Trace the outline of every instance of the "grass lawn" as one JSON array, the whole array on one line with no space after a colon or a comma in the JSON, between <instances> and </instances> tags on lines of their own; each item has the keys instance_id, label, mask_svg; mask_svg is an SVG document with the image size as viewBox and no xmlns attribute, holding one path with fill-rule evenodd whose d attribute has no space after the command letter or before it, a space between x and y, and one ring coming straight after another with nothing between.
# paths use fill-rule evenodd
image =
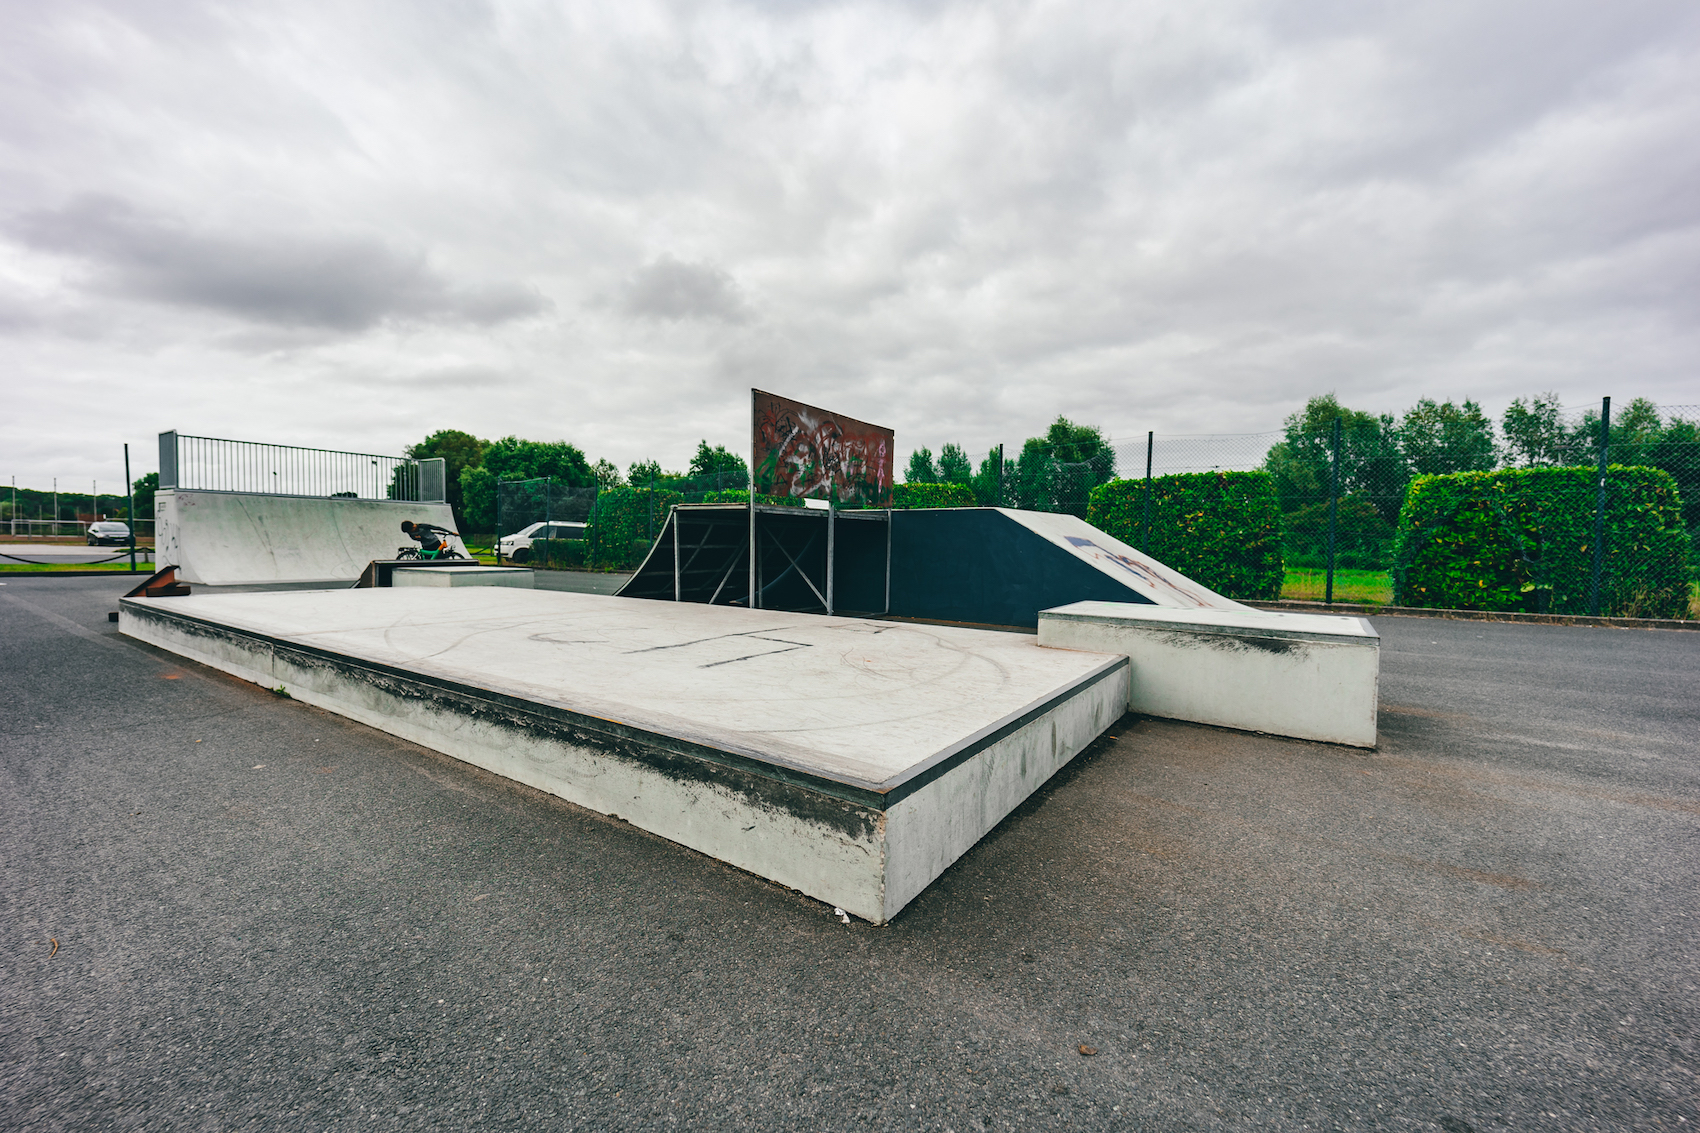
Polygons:
<instances>
[{"instance_id":1,"label":"grass lawn","mask_svg":"<svg viewBox=\"0 0 1700 1133\"><path fill-rule=\"evenodd\" d=\"M1389 571L1336 570L1334 576L1334 601L1344 603L1390 604L1392 600L1392 586ZM1325 570L1290 568L1286 570L1281 596L1283 600L1321 601L1325 598L1327 574Z\"/></svg>"},{"instance_id":2,"label":"grass lawn","mask_svg":"<svg viewBox=\"0 0 1700 1133\"><path fill-rule=\"evenodd\" d=\"M113 572L128 572L130 568L127 556L121 563L60 563L43 565L11 563L0 560L0 573L51 573L92 571ZM152 575L157 568L151 563L139 559L137 565L138 574Z\"/></svg>"}]
</instances>

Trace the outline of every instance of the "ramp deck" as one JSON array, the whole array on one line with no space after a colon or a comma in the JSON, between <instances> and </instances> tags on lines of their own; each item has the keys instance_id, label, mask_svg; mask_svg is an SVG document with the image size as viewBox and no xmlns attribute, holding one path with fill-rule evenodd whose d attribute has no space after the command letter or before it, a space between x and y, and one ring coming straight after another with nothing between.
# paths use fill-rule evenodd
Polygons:
<instances>
[{"instance_id":1,"label":"ramp deck","mask_svg":"<svg viewBox=\"0 0 1700 1133\"><path fill-rule=\"evenodd\" d=\"M463 588L399 588L124 599L122 632L631 823L880 923L884 922L1120 716L1128 700L1126 657L1043 648L1029 635L531 590Z\"/></svg>"}]
</instances>

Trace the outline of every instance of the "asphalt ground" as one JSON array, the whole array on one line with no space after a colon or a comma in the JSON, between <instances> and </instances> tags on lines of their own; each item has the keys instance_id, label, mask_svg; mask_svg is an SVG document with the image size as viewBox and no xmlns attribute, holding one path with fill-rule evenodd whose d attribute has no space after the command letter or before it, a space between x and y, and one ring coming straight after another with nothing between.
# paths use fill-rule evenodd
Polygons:
<instances>
[{"instance_id":1,"label":"asphalt ground","mask_svg":"<svg viewBox=\"0 0 1700 1133\"><path fill-rule=\"evenodd\" d=\"M58 544L0 543L0 564L23 562L63 564L70 563L80 564L121 561L128 563L129 552L126 546L71 544ZM138 562L151 562L152 552L150 548L139 548L136 554Z\"/></svg>"},{"instance_id":2,"label":"asphalt ground","mask_svg":"<svg viewBox=\"0 0 1700 1133\"><path fill-rule=\"evenodd\" d=\"M375 731L118 637L107 619L122 581L9 577L0 588L0 1126L9 1129L1218 1129L1677 1129L1698 1124L1700 634L1382 618L1382 743L1375 753L1128 717L883 928L840 923L826 906L656 838Z\"/></svg>"}]
</instances>

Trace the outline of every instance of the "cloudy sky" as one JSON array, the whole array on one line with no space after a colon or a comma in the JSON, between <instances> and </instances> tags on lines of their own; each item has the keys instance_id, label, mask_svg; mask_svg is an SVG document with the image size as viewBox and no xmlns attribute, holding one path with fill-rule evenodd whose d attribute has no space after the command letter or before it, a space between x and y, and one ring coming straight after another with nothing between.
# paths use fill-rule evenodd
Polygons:
<instances>
[{"instance_id":1,"label":"cloudy sky","mask_svg":"<svg viewBox=\"0 0 1700 1133\"><path fill-rule=\"evenodd\" d=\"M1264 431L1319 391L1366 409L1399 413L1419 397L1474 398L1495 412L1513 397L1554 389L1567 405L1634 397L1700 403L1700 9L1689 0L1005 2L815 3L277 0L199 5L192 0L4 0L0 63L0 473L24 484L120 477L119 444L150 470L158 430L390 453L438 428L573 441L594 457L683 465L699 436L744 447L752 384L896 427L900 447L1018 443L1061 412L1117 435Z\"/></svg>"}]
</instances>

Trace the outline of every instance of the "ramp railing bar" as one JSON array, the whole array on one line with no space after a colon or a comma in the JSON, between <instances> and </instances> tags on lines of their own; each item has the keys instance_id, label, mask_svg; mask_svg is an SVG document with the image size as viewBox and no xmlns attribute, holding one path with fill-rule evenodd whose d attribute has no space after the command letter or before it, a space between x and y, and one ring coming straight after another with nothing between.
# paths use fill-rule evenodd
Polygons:
<instances>
[{"instance_id":1,"label":"ramp railing bar","mask_svg":"<svg viewBox=\"0 0 1700 1133\"><path fill-rule=\"evenodd\" d=\"M417 501L420 487L418 462L408 457L312 448L180 434L173 431L160 434L161 488L303 497L339 497Z\"/></svg>"}]
</instances>

